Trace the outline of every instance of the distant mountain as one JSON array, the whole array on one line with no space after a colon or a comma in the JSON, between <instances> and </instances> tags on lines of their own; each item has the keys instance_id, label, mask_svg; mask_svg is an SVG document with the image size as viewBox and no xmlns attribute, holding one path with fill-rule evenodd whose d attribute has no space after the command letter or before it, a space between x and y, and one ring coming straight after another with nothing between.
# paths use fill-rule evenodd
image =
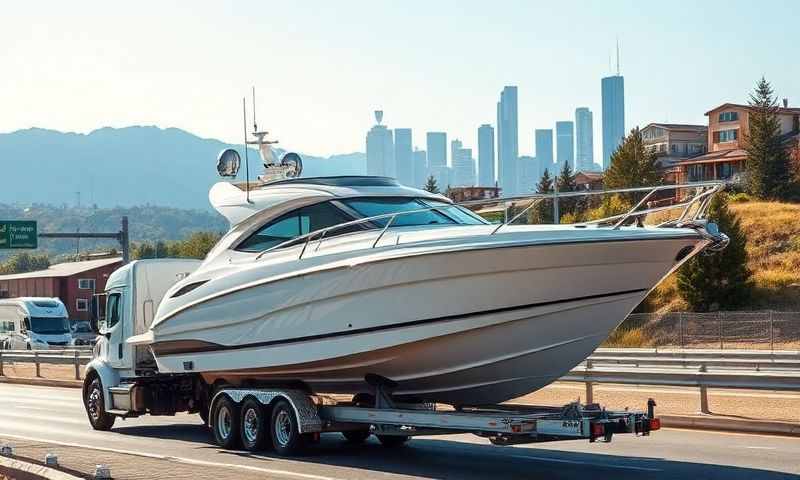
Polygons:
<instances>
[{"instance_id":1,"label":"distant mountain","mask_svg":"<svg viewBox=\"0 0 800 480\"><path fill-rule=\"evenodd\" d=\"M233 146L214 139L204 139L177 128L162 129L154 126L134 126L119 129L106 127L87 134L66 133L38 128L33 128L0 135L0 203L23 205L34 204L75 205L79 191L82 205L96 204L102 207L152 205L209 210L210 206L207 197L209 187L220 179L216 176L215 161L221 149L233 147L243 154L241 146ZM303 160L305 176L361 174L366 170L364 153L354 153L323 158L303 155L299 152ZM258 154L250 149L251 178L263 169ZM239 177L243 179L244 171L242 167Z\"/></svg>"}]
</instances>

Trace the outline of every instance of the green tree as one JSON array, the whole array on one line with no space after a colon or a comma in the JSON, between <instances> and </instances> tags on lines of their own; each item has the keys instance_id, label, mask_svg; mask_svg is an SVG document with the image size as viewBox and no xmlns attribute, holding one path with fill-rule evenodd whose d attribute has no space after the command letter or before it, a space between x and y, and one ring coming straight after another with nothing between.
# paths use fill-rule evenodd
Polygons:
<instances>
[{"instance_id":1,"label":"green tree","mask_svg":"<svg viewBox=\"0 0 800 480\"><path fill-rule=\"evenodd\" d=\"M439 186L438 188L437 182L433 175L430 175L427 180L426 184L423 189L431 193L436 194L440 193Z\"/></svg>"},{"instance_id":2,"label":"green tree","mask_svg":"<svg viewBox=\"0 0 800 480\"><path fill-rule=\"evenodd\" d=\"M610 161L610 165L603 177L604 187L608 189L615 189L641 187L657 185L662 183L662 175L657 166L655 154L646 150L641 132L636 126L612 155Z\"/></svg>"},{"instance_id":3,"label":"green tree","mask_svg":"<svg viewBox=\"0 0 800 480\"><path fill-rule=\"evenodd\" d=\"M185 239L179 241L171 242L167 248L169 256L174 257L203 259L218 241L221 238L221 234L210 232L194 232Z\"/></svg>"},{"instance_id":4,"label":"green tree","mask_svg":"<svg viewBox=\"0 0 800 480\"><path fill-rule=\"evenodd\" d=\"M779 107L773 90L769 82L762 77L754 91L750 96L749 131L745 139L745 149L747 153L746 167L746 183L749 193L757 197L778 200L786 199L791 189L790 185L792 181L791 166L788 143L781 135L780 122L777 115Z\"/></svg>"},{"instance_id":5,"label":"green tree","mask_svg":"<svg viewBox=\"0 0 800 480\"><path fill-rule=\"evenodd\" d=\"M752 288L751 273L747 267L747 253L745 247L746 242L738 217L728 209L728 196L720 193L711 200L708 217L717 224L720 231L730 237L730 243L725 250L711 255L700 254L691 259L679 269L677 276L678 291L691 307L697 311L717 310L722 307L733 308L743 305L749 300Z\"/></svg>"},{"instance_id":6,"label":"green tree","mask_svg":"<svg viewBox=\"0 0 800 480\"><path fill-rule=\"evenodd\" d=\"M564 163L557 179L558 191L560 192L571 192L576 190L577 186L575 174L569 162L564 162ZM577 204L576 198L559 198L559 215L566 215L568 220L572 221L574 218Z\"/></svg>"},{"instance_id":7,"label":"green tree","mask_svg":"<svg viewBox=\"0 0 800 480\"><path fill-rule=\"evenodd\" d=\"M539 201L539 204L529 210L528 215L528 223L531 224L552 223L553 219L552 202L548 200ZM553 192L554 186L554 180L551 176L548 169L546 168L536 186L536 192L540 194L549 194Z\"/></svg>"},{"instance_id":8,"label":"green tree","mask_svg":"<svg viewBox=\"0 0 800 480\"><path fill-rule=\"evenodd\" d=\"M23 273L47 269L50 265L49 257L45 254L34 254L23 252L11 256L4 262L0 264L0 274L10 274Z\"/></svg>"}]
</instances>

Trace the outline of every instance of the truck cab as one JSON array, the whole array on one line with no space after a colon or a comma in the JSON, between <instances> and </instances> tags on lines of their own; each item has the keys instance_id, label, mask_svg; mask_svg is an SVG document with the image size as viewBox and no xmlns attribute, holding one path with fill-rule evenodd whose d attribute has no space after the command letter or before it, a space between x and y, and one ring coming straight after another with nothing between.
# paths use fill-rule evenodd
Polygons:
<instances>
[{"instance_id":1,"label":"truck cab","mask_svg":"<svg viewBox=\"0 0 800 480\"><path fill-rule=\"evenodd\" d=\"M66 308L59 298L37 297L22 297L0 300L0 347L7 349L20 350L41 350L56 346L66 347L72 345L73 341Z\"/></svg>"}]
</instances>

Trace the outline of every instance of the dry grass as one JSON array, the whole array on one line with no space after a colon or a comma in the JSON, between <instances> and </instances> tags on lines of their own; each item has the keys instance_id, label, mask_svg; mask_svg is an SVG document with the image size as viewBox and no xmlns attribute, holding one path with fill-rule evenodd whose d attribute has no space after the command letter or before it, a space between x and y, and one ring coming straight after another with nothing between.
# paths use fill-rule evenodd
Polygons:
<instances>
[{"instance_id":1,"label":"dry grass","mask_svg":"<svg viewBox=\"0 0 800 480\"><path fill-rule=\"evenodd\" d=\"M754 310L767 309L790 311L800 310L800 204L793 203L743 201L730 203L730 208L740 219L747 241L748 265L753 273L755 288L754 296L751 304L743 307L744 310ZM647 297L646 310L659 313L684 310L688 308L678 293L675 275L669 277Z\"/></svg>"},{"instance_id":2,"label":"dry grass","mask_svg":"<svg viewBox=\"0 0 800 480\"><path fill-rule=\"evenodd\" d=\"M653 340L649 338L641 328L634 328L630 329L616 329L603 344L604 347L625 348L647 347L654 346Z\"/></svg>"}]
</instances>

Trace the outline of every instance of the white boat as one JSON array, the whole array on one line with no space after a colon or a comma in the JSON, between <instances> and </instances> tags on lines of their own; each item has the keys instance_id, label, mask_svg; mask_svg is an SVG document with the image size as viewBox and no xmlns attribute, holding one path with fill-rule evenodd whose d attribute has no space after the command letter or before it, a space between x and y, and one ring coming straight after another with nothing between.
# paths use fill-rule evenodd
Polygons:
<instances>
[{"instance_id":1,"label":"white boat","mask_svg":"<svg viewBox=\"0 0 800 480\"><path fill-rule=\"evenodd\" d=\"M353 393L372 391L366 379L382 379L398 399L466 405L493 404L523 395L548 385L586 358L661 280L687 260L707 248L723 248L727 238L702 219L707 203L722 184L694 185L696 195L680 201L686 207L680 219L654 227L635 226L636 219L659 208L642 209L647 198L667 187L654 188L631 212L609 219L607 224L541 225L492 224L442 196L400 185L392 179L377 177L330 177L280 180L243 187L221 182L210 190L211 204L231 221L231 227L199 267L167 292L147 333L131 339L130 343L149 344L161 373L199 373L208 384L298 384L314 392ZM531 196L523 213L547 196Z\"/></svg>"}]
</instances>

